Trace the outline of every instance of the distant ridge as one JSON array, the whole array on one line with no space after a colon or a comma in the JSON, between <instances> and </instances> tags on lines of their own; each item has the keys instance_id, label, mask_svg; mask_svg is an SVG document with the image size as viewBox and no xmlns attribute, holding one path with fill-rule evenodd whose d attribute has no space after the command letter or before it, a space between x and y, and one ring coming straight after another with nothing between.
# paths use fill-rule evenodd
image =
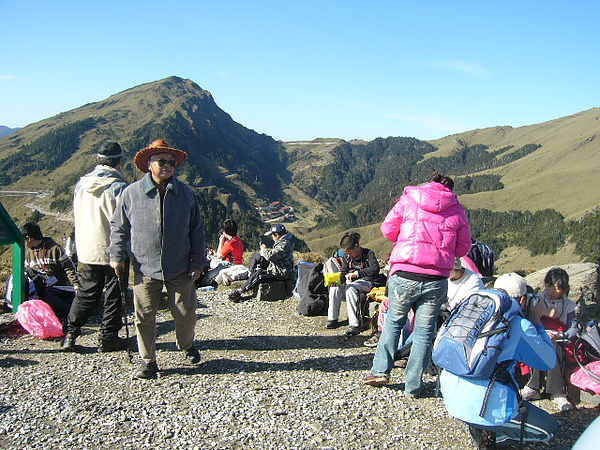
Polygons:
<instances>
[{"instance_id":1,"label":"distant ridge","mask_svg":"<svg viewBox=\"0 0 600 450\"><path fill-rule=\"evenodd\" d=\"M4 126L0 125L0 138L7 136L19 130L21 128L11 128Z\"/></svg>"}]
</instances>

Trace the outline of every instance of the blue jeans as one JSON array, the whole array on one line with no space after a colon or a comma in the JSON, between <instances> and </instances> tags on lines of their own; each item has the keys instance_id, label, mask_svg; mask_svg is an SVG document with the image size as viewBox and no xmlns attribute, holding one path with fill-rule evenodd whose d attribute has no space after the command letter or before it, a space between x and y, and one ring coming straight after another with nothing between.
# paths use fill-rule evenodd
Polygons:
<instances>
[{"instance_id":1,"label":"blue jeans","mask_svg":"<svg viewBox=\"0 0 600 450\"><path fill-rule=\"evenodd\" d=\"M405 392L414 395L419 393L422 389L422 374L429 363L436 323L442 303L446 300L447 292L447 279L424 282L406 279L394 274L389 278L388 285L389 307L388 315L379 342L372 366L371 373L375 375L389 375L393 366L395 354L397 350L401 331L407 319L409 310L414 306L416 308L412 347L405 372Z\"/></svg>"}]
</instances>

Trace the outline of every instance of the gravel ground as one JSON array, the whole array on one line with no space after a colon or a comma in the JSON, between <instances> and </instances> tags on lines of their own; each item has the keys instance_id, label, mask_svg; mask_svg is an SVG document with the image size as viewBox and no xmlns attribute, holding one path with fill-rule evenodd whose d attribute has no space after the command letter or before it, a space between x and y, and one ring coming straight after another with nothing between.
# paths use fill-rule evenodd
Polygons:
<instances>
[{"instance_id":1,"label":"gravel ground","mask_svg":"<svg viewBox=\"0 0 600 450\"><path fill-rule=\"evenodd\" d=\"M279 302L260 302L252 300L234 304L228 301L225 290L198 294L200 304L196 336L203 360L198 366L190 366L174 345L173 321L166 310L159 313L158 362L161 372L157 380L138 380L131 378L135 366L129 363L125 352L101 354L95 352L98 318L85 329L78 341L78 353L60 354L57 341L43 341L15 331L0 336L0 448L11 449L250 449L460 449L473 448L465 426L447 415L441 399L434 397L435 379L426 376L428 397L412 401L404 399L402 369L392 372L392 384L383 388L364 387L360 382L370 368L374 351L362 345L367 335L346 339L342 336L344 329L324 330L325 317L304 317L296 315L296 301L292 298ZM561 424L561 432L550 445L531 445L524 448L568 449L600 411L593 403L581 402L575 411L560 414L549 400L540 400L538 405L556 415Z\"/></svg>"}]
</instances>

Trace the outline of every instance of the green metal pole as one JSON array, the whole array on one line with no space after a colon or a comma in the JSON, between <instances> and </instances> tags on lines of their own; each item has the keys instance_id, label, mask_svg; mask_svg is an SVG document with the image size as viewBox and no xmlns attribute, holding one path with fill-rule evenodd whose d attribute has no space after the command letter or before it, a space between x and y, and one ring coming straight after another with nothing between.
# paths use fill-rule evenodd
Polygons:
<instances>
[{"instance_id":1,"label":"green metal pole","mask_svg":"<svg viewBox=\"0 0 600 450\"><path fill-rule=\"evenodd\" d=\"M24 275L25 250L24 245L24 239L20 239L13 243L13 270L12 299L13 313L16 313L20 304L26 300L27 290L26 281Z\"/></svg>"}]
</instances>

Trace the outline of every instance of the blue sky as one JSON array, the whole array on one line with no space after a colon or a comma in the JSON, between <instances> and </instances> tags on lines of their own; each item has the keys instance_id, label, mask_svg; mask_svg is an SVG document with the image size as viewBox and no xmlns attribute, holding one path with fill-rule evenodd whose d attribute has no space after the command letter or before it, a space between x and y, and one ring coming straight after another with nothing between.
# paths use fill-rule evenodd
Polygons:
<instances>
[{"instance_id":1,"label":"blue sky","mask_svg":"<svg viewBox=\"0 0 600 450\"><path fill-rule=\"evenodd\" d=\"M281 140L305 140L323 137L370 140L377 137L404 136L430 140L466 130L502 125L520 126L539 123L599 106L600 61L598 32L600 1L458 1L353 1L313 0L126 1L0 0L0 125L20 127L106 97L128 88L174 75L191 79L212 93L218 105L242 125Z\"/></svg>"}]
</instances>

